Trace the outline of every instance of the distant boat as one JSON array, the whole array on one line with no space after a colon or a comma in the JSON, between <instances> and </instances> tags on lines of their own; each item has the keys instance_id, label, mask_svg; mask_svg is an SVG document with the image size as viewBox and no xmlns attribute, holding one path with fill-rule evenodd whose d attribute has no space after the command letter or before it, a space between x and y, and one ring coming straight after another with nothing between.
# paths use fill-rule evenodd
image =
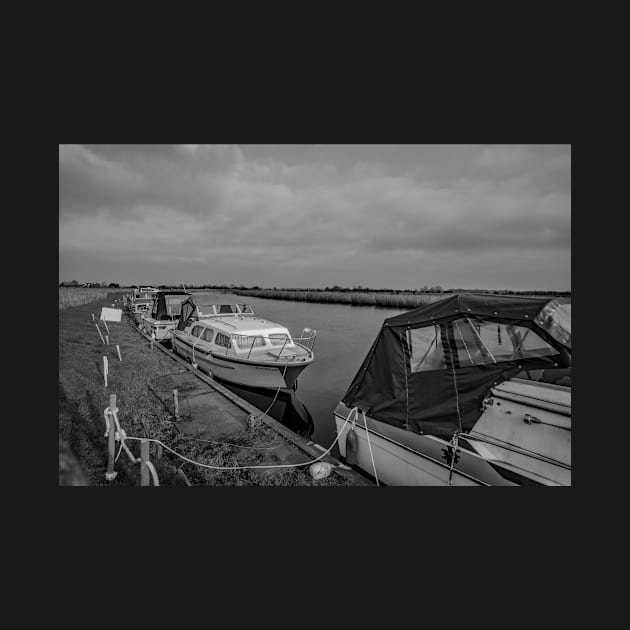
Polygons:
<instances>
[{"instance_id":1,"label":"distant boat","mask_svg":"<svg viewBox=\"0 0 630 630\"><path fill-rule=\"evenodd\" d=\"M144 316L148 314L151 311L154 299L159 290L152 287L137 287L132 294L123 296L123 300L129 311L138 325L140 324Z\"/></svg>"},{"instance_id":2,"label":"distant boat","mask_svg":"<svg viewBox=\"0 0 630 630\"><path fill-rule=\"evenodd\" d=\"M243 386L270 389L290 389L296 387L298 375L314 360L313 347L317 332L305 328L299 338L293 338L286 327L255 316L250 306L243 304L220 304L204 306L207 312L201 313L191 300L183 308L182 319L173 334L172 344L175 352L189 360L201 370L225 381Z\"/></svg>"},{"instance_id":3,"label":"distant boat","mask_svg":"<svg viewBox=\"0 0 630 630\"><path fill-rule=\"evenodd\" d=\"M388 485L571 485L571 298L548 298L470 294L463 293L387 319L334 414L341 455L349 462Z\"/></svg>"}]
</instances>

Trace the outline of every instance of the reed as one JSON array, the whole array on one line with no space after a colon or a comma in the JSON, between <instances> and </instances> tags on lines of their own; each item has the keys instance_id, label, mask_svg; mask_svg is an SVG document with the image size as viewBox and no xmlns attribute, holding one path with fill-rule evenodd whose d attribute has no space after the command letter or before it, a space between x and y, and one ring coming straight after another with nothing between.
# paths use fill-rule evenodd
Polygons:
<instances>
[{"instance_id":1,"label":"reed","mask_svg":"<svg viewBox=\"0 0 630 630\"><path fill-rule=\"evenodd\" d=\"M59 287L59 310L63 310L72 306L76 306L104 299L108 296L109 290L105 288L101 289L74 287Z\"/></svg>"},{"instance_id":2,"label":"reed","mask_svg":"<svg viewBox=\"0 0 630 630\"><path fill-rule=\"evenodd\" d=\"M233 290L236 295L264 298L323 303L340 303L361 306L365 305L372 306L379 306L393 308L416 308L451 296L453 294L425 294L360 292L310 291L294 290L296 291L265 289L258 290L253 289L249 290Z\"/></svg>"}]
</instances>

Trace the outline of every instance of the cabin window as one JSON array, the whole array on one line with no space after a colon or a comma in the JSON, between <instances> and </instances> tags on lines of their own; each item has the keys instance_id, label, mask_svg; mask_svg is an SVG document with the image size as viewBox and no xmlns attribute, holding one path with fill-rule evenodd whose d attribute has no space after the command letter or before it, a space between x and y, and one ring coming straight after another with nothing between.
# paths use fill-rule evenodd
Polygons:
<instances>
[{"instance_id":1,"label":"cabin window","mask_svg":"<svg viewBox=\"0 0 630 630\"><path fill-rule=\"evenodd\" d=\"M240 309L241 313L246 313L253 314L253 310L252 310L251 306L244 304L239 304L238 306Z\"/></svg>"},{"instance_id":2,"label":"cabin window","mask_svg":"<svg viewBox=\"0 0 630 630\"><path fill-rule=\"evenodd\" d=\"M204 340L211 343L214 335L214 331L211 328L206 328L203 336Z\"/></svg>"},{"instance_id":3,"label":"cabin window","mask_svg":"<svg viewBox=\"0 0 630 630\"><path fill-rule=\"evenodd\" d=\"M230 337L222 333L218 332L217 331L214 343L220 346L222 346L228 348L230 347Z\"/></svg>"},{"instance_id":4,"label":"cabin window","mask_svg":"<svg viewBox=\"0 0 630 630\"><path fill-rule=\"evenodd\" d=\"M548 356L559 355L558 351L551 346L532 330L528 328L469 318L462 318L436 326L421 328L408 331L408 343L411 350L410 364L411 372L446 369L445 355L452 355L456 367L465 367Z\"/></svg>"},{"instance_id":5,"label":"cabin window","mask_svg":"<svg viewBox=\"0 0 630 630\"><path fill-rule=\"evenodd\" d=\"M232 313L236 312L235 307L232 305L227 305L223 304L225 305L219 305L219 313Z\"/></svg>"},{"instance_id":6,"label":"cabin window","mask_svg":"<svg viewBox=\"0 0 630 630\"><path fill-rule=\"evenodd\" d=\"M265 342L263 338L258 336L233 335L233 338L236 342L239 349L249 349L253 347L260 347L265 346Z\"/></svg>"},{"instance_id":7,"label":"cabin window","mask_svg":"<svg viewBox=\"0 0 630 630\"><path fill-rule=\"evenodd\" d=\"M195 337L199 337L200 334L202 330L202 327L200 326L195 326L191 331L191 333L190 334Z\"/></svg>"},{"instance_id":8,"label":"cabin window","mask_svg":"<svg viewBox=\"0 0 630 630\"><path fill-rule=\"evenodd\" d=\"M288 335L281 333L277 334L270 334L269 337L271 344L275 346L280 346L284 344L285 342L289 341L289 339Z\"/></svg>"}]
</instances>

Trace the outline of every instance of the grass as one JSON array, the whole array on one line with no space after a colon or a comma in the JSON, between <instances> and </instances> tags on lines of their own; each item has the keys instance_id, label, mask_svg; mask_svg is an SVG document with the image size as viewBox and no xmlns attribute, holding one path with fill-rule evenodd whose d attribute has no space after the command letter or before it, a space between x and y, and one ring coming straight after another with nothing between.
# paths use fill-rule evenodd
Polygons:
<instances>
[{"instance_id":1,"label":"grass","mask_svg":"<svg viewBox=\"0 0 630 630\"><path fill-rule=\"evenodd\" d=\"M110 345L106 346L101 341L90 313L99 313L101 306L110 306L116 297L113 293L95 302L66 308L59 313L59 401L60 485L70 484L69 461L78 463L76 477L85 479L88 485L139 485L139 466L131 462L123 451L116 464L117 478L110 482L105 480L107 461L107 440L104 436L105 424L103 413L109 402L109 393L116 393L120 421L128 436L156 438L189 458L206 464L222 466L286 463L286 454L291 453L291 461L308 461L313 458L298 449L266 425L262 424L231 437L228 444L218 444L191 438L180 433L172 418L172 388L179 387L182 401L185 393L171 374L181 367L163 353L156 350L151 352L147 342L134 330L135 326L124 314L122 323L108 323L110 331ZM297 469L218 471L201 468L187 463L166 451L158 459L156 445L152 442L150 457L156 468L161 485L180 485L175 469L181 468L192 485L275 485L282 486L305 485L349 485L349 481L334 473L324 480L312 480L307 467ZM108 357L110 368L108 379L109 387L104 388L103 355ZM139 441L128 441L127 445L135 455L139 455ZM119 361L116 352L116 344L120 346L123 362ZM103 323L99 322L100 329L105 334Z\"/></svg>"},{"instance_id":2,"label":"grass","mask_svg":"<svg viewBox=\"0 0 630 630\"><path fill-rule=\"evenodd\" d=\"M413 294L364 292L306 291L297 290L293 291L266 289L259 290L234 290L233 292L238 295L265 298L324 303L340 303L354 305L363 305L406 308L414 308L453 296L450 294Z\"/></svg>"},{"instance_id":3,"label":"grass","mask_svg":"<svg viewBox=\"0 0 630 630\"><path fill-rule=\"evenodd\" d=\"M93 288L71 287L59 287L59 310L63 310L72 306L76 306L91 303L100 300L106 299L108 294L112 292L117 292L124 291L124 289Z\"/></svg>"}]
</instances>

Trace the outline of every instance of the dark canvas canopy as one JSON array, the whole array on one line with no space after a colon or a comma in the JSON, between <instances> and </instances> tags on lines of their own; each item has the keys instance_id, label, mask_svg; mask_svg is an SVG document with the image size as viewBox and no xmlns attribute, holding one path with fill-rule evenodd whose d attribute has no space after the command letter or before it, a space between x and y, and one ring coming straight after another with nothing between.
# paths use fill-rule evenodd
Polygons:
<instances>
[{"instance_id":1,"label":"dark canvas canopy","mask_svg":"<svg viewBox=\"0 0 630 630\"><path fill-rule=\"evenodd\" d=\"M181 304L190 294L185 291L159 291L156 295L152 311L152 318L159 320L171 320L179 317Z\"/></svg>"},{"instance_id":2,"label":"dark canvas canopy","mask_svg":"<svg viewBox=\"0 0 630 630\"><path fill-rule=\"evenodd\" d=\"M570 298L560 298L553 302L547 298L461 293L387 319L342 400L349 407L358 406L374 418L406 430L449 438L455 431L469 431L481 414L481 404L490 387L524 370L566 367L570 366L570 342L558 340L555 328L548 324L554 310L569 302Z\"/></svg>"},{"instance_id":3,"label":"dark canvas canopy","mask_svg":"<svg viewBox=\"0 0 630 630\"><path fill-rule=\"evenodd\" d=\"M197 306L193 303L192 297L188 297L181 305L181 312L179 321L176 329L182 331L188 325L189 321L197 311Z\"/></svg>"}]
</instances>

